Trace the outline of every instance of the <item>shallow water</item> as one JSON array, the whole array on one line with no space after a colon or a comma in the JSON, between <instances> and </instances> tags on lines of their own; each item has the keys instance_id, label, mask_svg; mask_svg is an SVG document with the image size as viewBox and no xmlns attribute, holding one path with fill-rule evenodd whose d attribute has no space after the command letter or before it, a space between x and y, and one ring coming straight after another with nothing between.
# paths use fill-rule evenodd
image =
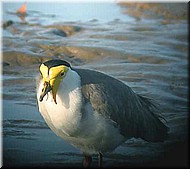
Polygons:
<instances>
[{"instance_id":1,"label":"shallow water","mask_svg":"<svg viewBox=\"0 0 190 169\"><path fill-rule=\"evenodd\" d=\"M58 137L47 127L38 110L37 106L35 88L39 65L43 61L50 58L61 58L65 59L75 66L89 68L104 72L117 78L123 81L128 85L136 92L152 98L158 102L161 109L170 129L169 138L163 143L148 143L140 139L131 139L119 147L112 153L105 154L104 166L141 166L145 165L162 166L169 166L176 165L183 166L187 165L187 158L188 110L187 101L188 103L188 73L187 69L188 65L187 58L188 60L187 20L174 20L167 24L163 24L163 19L145 19L137 20L127 15L122 14L120 7L116 4L111 4L107 3L101 4L57 4L53 6L51 4L28 3L28 13L24 20L19 18L14 12L20 7L21 3L3 3L3 23L11 19L14 23L3 30L3 92L3 158L4 166L80 166L83 156L81 152ZM93 156L93 166L96 166L97 157ZM175 153L180 150L177 156ZM184 157L181 160L179 156ZM179 163L175 161L177 158Z\"/></svg>"}]
</instances>

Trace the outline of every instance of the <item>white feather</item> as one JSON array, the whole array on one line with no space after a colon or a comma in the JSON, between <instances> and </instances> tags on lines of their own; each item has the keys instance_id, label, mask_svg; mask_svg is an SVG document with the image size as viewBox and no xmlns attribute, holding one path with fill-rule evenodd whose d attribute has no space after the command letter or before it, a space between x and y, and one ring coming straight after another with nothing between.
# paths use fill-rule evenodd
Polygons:
<instances>
[{"instance_id":1,"label":"white feather","mask_svg":"<svg viewBox=\"0 0 190 169\"><path fill-rule=\"evenodd\" d=\"M52 92L48 93L44 98L42 102L38 102L39 106L39 110L49 127L59 136L73 145L79 148L84 152L90 154L99 152L112 151L120 144L125 140L123 136L119 133L119 129L114 126L110 119L106 119L98 113L93 111L91 104L89 103L85 105L82 104L81 82L80 77L75 71L69 69L58 90L57 95L57 104L53 101ZM37 96L39 101L39 96L41 91L43 87L42 81L41 81L38 89ZM85 110L87 113L83 119L81 110Z\"/></svg>"}]
</instances>

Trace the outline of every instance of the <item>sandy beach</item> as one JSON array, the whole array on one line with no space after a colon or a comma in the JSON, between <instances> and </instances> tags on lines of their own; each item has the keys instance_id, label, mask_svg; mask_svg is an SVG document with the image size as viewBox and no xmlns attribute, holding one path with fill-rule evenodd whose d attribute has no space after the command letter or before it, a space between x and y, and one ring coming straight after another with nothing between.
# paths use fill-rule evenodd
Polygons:
<instances>
[{"instance_id":1,"label":"sandy beach","mask_svg":"<svg viewBox=\"0 0 190 169\"><path fill-rule=\"evenodd\" d=\"M56 3L53 7L51 3L27 3L27 14L23 19L14 12L23 4L19 3L4 2L2 5L3 9L2 52L3 72L2 76L3 84L2 97L3 113L3 167L81 167L83 156L82 152L55 135L47 126L41 116L38 110L36 94L36 80L39 73L39 65L44 61L54 58L64 59L71 63L74 67L94 69L108 74L122 81L132 88L135 92L154 99L158 103L164 117L170 129L169 133L169 137L165 142L157 143L150 143L138 138L139 139L132 138L117 148L114 152L105 154L103 167L188 167L188 99L188 24L187 20L188 8L188 4L184 3L125 3L121 2L115 3L88 3L84 4L66 3ZM97 163L97 156L94 155L92 167L96 167Z\"/></svg>"}]
</instances>

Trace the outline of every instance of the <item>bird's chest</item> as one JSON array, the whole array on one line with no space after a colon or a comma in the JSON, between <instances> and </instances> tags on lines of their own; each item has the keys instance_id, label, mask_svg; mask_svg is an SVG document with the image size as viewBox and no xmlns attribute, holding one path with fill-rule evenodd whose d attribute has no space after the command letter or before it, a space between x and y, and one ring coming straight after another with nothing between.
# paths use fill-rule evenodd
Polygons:
<instances>
[{"instance_id":1,"label":"bird's chest","mask_svg":"<svg viewBox=\"0 0 190 169\"><path fill-rule=\"evenodd\" d=\"M57 99L57 104L53 101L51 93L49 93L41 104L44 104L41 106L45 108L45 111L41 111L41 113L47 123L52 130L57 133L62 133L68 136L72 135L74 133L78 130L79 130L81 115L81 97L80 92L77 88L75 91L69 93L65 92L63 96L59 95L59 93L58 92Z\"/></svg>"}]
</instances>

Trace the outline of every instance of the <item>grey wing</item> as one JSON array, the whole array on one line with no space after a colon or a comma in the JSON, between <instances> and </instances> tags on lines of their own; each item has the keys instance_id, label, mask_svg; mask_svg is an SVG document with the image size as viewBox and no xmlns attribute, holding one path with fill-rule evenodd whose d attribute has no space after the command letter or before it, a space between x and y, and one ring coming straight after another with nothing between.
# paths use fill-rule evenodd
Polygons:
<instances>
[{"instance_id":1,"label":"grey wing","mask_svg":"<svg viewBox=\"0 0 190 169\"><path fill-rule=\"evenodd\" d=\"M162 141L166 138L168 129L163 122L159 119L159 112L155 105L151 101L150 99L144 97L137 94L132 91L132 89L120 81L116 79L101 73L90 71L83 70L83 72L79 71L79 73L83 79L82 90L84 96L91 104L94 110L99 113L106 118L108 118L116 123L120 130L121 134L128 138L133 137L139 137L144 139L148 141Z\"/></svg>"}]
</instances>

